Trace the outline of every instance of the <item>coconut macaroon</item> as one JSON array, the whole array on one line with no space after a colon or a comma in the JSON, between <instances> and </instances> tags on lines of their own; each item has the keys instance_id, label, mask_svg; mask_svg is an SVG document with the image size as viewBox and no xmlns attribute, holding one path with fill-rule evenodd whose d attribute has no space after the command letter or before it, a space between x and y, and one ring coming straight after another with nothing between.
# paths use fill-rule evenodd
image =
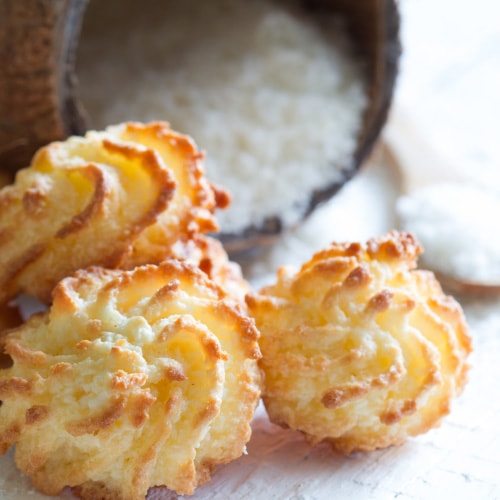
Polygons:
<instances>
[{"instance_id":1,"label":"coconut macaroon","mask_svg":"<svg viewBox=\"0 0 500 500\"><path fill-rule=\"evenodd\" d=\"M0 191L0 304L22 291L46 302L50 301L50 292L59 280L77 270L93 265L111 268L131 268L137 265L160 262L168 254L170 246L176 241L189 238L196 234L218 230L214 212L216 207L225 205L230 201L226 193L212 186L206 179L202 162L203 156L189 137L173 132L166 123L157 122L149 124L124 123L99 132L91 131L83 137L72 137L65 141L52 143L38 151L29 167L18 172L14 183Z\"/></svg>"},{"instance_id":2,"label":"coconut macaroon","mask_svg":"<svg viewBox=\"0 0 500 500\"><path fill-rule=\"evenodd\" d=\"M251 291L251 287L248 281L244 278L241 267L238 263L231 260L224 247L220 241L212 237L204 235L198 235L186 241L179 241L172 246L172 257L181 260L186 261L200 268L210 278L223 288L229 298L238 302L246 310L245 295Z\"/></svg>"},{"instance_id":3,"label":"coconut macaroon","mask_svg":"<svg viewBox=\"0 0 500 500\"><path fill-rule=\"evenodd\" d=\"M460 306L453 298L445 295L432 273L416 269L417 258L423 249L410 234L392 232L364 243L334 244L314 255L297 273L287 267L279 270L276 284L247 297L249 310L261 332L262 366L265 376L263 399L270 419L278 424L302 431L313 444L327 440L339 452L367 451L400 443L435 426L449 410L451 399L460 393L466 381L467 357L472 348L465 319Z\"/></svg>"},{"instance_id":4,"label":"coconut macaroon","mask_svg":"<svg viewBox=\"0 0 500 500\"><path fill-rule=\"evenodd\" d=\"M25 325L7 334L3 341L5 351L13 359L13 365L0 371L0 448L2 453L15 444L16 464L41 492L54 495L69 485L83 499L143 499L151 485L164 485L180 494L191 494L196 486L208 480L215 465L233 460L242 454L251 432L250 423L260 395L258 334L253 320L243 314L236 302L224 300L225 293L200 270L186 263L172 260L157 265L145 265L131 271L107 270L97 267L78 272L58 284L53 293L53 302L48 312L33 315Z\"/></svg>"}]
</instances>

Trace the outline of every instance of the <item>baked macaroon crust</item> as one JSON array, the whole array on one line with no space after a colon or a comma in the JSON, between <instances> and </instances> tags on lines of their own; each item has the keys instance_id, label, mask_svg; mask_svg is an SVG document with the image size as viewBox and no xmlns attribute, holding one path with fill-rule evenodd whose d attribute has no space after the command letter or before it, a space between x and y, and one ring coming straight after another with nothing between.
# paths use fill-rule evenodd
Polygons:
<instances>
[{"instance_id":1,"label":"baked macaroon crust","mask_svg":"<svg viewBox=\"0 0 500 500\"><path fill-rule=\"evenodd\" d=\"M231 260L222 243L214 237L200 234L195 236L189 240L176 242L172 247L171 253L173 258L188 262L199 268L211 279L217 283L226 293L228 297L237 302L246 310L246 306L245 297L252 289L248 281L244 278L241 267L238 263Z\"/></svg>"},{"instance_id":2,"label":"baked macaroon crust","mask_svg":"<svg viewBox=\"0 0 500 500\"><path fill-rule=\"evenodd\" d=\"M208 480L215 465L235 459L242 454L251 433L250 423L260 397L260 383L258 333L254 323L233 300L224 300L225 293L200 270L184 262L170 260L157 265L145 265L130 271L108 270L96 267L80 271L60 282L54 290L52 305L48 311L34 315L22 326L8 333L3 340L4 351L12 358L13 366L0 370L0 449L3 454L14 444L16 464L41 492L54 496L68 485L83 499L119 499L128 500L144 498L149 487L163 485L180 494L191 494L198 485Z\"/></svg>"},{"instance_id":3,"label":"baked macaroon crust","mask_svg":"<svg viewBox=\"0 0 500 500\"><path fill-rule=\"evenodd\" d=\"M432 273L415 269L422 247L411 234L391 232L365 243L336 243L317 253L297 271L284 267L278 270L277 283L247 297L248 309L261 333L262 358L260 364L265 376L263 401L272 422L303 432L312 444L327 440L339 452L367 451L398 444L437 425L449 411L451 399L461 392L466 381L467 357L471 350L471 341L461 307L453 298L446 296Z\"/></svg>"},{"instance_id":4,"label":"baked macaroon crust","mask_svg":"<svg viewBox=\"0 0 500 500\"><path fill-rule=\"evenodd\" d=\"M128 123L109 127L104 131L90 131L83 137L72 137L63 142L52 143L38 151L29 167L19 171L14 183L0 190L0 304L24 291L46 303L50 301L50 294L57 282L79 269L94 265L110 268L129 269L142 264L157 263L164 259L174 241L190 239L195 234L211 232L218 229L214 214L216 207L226 205L230 200L223 191L212 186L205 177L202 154L190 138L171 130L167 123L155 122L150 124Z\"/></svg>"}]
</instances>

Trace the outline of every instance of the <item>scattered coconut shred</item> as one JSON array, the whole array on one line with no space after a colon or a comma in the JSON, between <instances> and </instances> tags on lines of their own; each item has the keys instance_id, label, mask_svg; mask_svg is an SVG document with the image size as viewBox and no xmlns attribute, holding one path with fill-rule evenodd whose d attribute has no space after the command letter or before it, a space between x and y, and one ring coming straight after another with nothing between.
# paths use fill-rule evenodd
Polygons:
<instances>
[{"instance_id":1,"label":"scattered coconut shred","mask_svg":"<svg viewBox=\"0 0 500 500\"><path fill-rule=\"evenodd\" d=\"M93 0L87 8L76 62L82 101L90 116L92 128L103 128L111 124L128 120L166 120L177 130L190 135L207 154L206 167L209 179L227 188L234 197L230 208L218 215L223 233L237 233L251 225L260 225L267 216L279 215L287 227L296 223L306 211L312 191L343 180L351 162L367 98L365 94L362 63L354 58L351 44L340 20L322 15L321 22L299 9L297 1L231 0L128 1L108 0L104 3Z\"/></svg>"}]
</instances>

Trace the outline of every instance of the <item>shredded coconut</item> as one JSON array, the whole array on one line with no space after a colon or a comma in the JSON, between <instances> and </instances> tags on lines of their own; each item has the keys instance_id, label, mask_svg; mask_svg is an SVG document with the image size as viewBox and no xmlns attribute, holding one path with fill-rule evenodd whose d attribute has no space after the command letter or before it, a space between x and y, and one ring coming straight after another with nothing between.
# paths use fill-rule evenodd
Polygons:
<instances>
[{"instance_id":1,"label":"shredded coconut","mask_svg":"<svg viewBox=\"0 0 500 500\"><path fill-rule=\"evenodd\" d=\"M299 9L297 1L282 2L266 0L211 0L207 2L188 0L165 2L147 0L96 2L89 5L84 21L77 60L82 100L96 129L127 120L166 120L177 130L190 134L201 148L207 151L206 165L209 178L229 189L234 198L230 208L218 216L223 232L238 232L252 224L260 224L268 216L279 215L287 226L301 219L314 190L344 180L344 171L350 167L363 112L366 104L362 64L354 57L348 36L339 19L314 18Z\"/></svg>"},{"instance_id":2,"label":"shredded coconut","mask_svg":"<svg viewBox=\"0 0 500 500\"><path fill-rule=\"evenodd\" d=\"M422 263L447 275L462 279L485 284L500 284L500 259L498 251L500 247L500 234L497 229L500 215L500 197L484 189L471 185L448 183L443 183L422 188L409 195L399 198L396 208L403 228L415 233L425 249L421 259Z\"/></svg>"}]
</instances>

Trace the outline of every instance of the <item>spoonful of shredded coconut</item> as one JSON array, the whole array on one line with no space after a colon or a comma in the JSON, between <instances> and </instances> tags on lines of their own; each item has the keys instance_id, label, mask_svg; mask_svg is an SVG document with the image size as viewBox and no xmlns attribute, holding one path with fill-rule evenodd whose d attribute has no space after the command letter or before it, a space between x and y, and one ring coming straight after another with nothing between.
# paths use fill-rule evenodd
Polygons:
<instances>
[{"instance_id":1,"label":"spoonful of shredded coconut","mask_svg":"<svg viewBox=\"0 0 500 500\"><path fill-rule=\"evenodd\" d=\"M500 287L500 234L496 229L500 212L500 199L492 194L479 187L457 183L442 183L419 189L410 195L403 196L398 200L396 209L403 228L417 234L426 251L424 260L445 275L452 276L465 283L476 283L488 287Z\"/></svg>"},{"instance_id":2,"label":"spoonful of shredded coconut","mask_svg":"<svg viewBox=\"0 0 500 500\"><path fill-rule=\"evenodd\" d=\"M403 177L403 195L396 201L396 210L401 229L413 232L421 242L425 250L421 260L422 264L435 271L445 286L460 292L500 293L500 233L497 229L500 212L500 194L470 182L461 174L444 163L411 125L400 116L392 116L384 132L389 154Z\"/></svg>"}]
</instances>

